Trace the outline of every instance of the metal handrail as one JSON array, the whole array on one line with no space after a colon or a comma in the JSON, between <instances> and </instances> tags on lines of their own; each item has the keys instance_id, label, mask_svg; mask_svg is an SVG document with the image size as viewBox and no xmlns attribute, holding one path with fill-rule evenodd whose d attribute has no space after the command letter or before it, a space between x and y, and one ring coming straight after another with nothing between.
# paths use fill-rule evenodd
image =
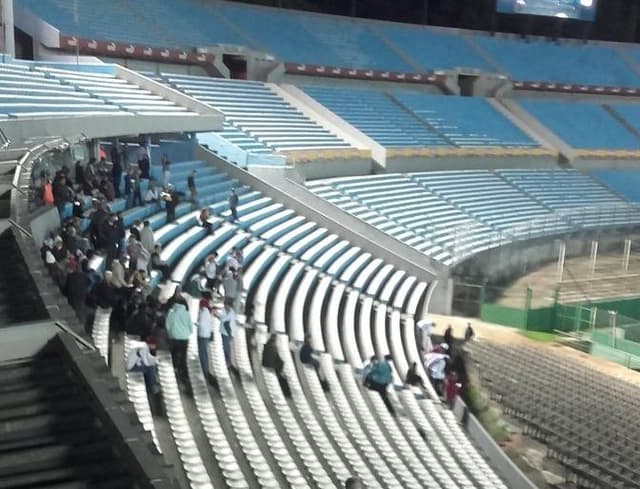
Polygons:
<instances>
[{"instance_id":1,"label":"metal handrail","mask_svg":"<svg viewBox=\"0 0 640 489\"><path fill-rule=\"evenodd\" d=\"M86 348L92 351L97 351L97 348L90 342L83 338L67 326L62 322L56 320L55 325L66 333L72 336L77 342L81 344Z\"/></svg>"},{"instance_id":2,"label":"metal handrail","mask_svg":"<svg viewBox=\"0 0 640 489\"><path fill-rule=\"evenodd\" d=\"M32 233L29 231L23 226L11 218L10 219L9 217L8 222L26 236L32 239L33 237Z\"/></svg>"}]
</instances>

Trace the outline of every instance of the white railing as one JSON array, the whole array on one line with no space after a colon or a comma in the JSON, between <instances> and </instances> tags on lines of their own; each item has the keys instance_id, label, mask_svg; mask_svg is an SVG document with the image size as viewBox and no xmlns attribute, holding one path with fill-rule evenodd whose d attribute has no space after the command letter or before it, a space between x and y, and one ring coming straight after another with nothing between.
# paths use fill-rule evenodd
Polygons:
<instances>
[{"instance_id":1,"label":"white railing","mask_svg":"<svg viewBox=\"0 0 640 489\"><path fill-rule=\"evenodd\" d=\"M243 149L232 143L219 134L215 133L208 133L206 143L209 148L221 157L230 162L235 164L240 167L246 169L249 165L256 166L286 166L287 161L285 156L281 155L273 154L254 153Z\"/></svg>"}]
</instances>

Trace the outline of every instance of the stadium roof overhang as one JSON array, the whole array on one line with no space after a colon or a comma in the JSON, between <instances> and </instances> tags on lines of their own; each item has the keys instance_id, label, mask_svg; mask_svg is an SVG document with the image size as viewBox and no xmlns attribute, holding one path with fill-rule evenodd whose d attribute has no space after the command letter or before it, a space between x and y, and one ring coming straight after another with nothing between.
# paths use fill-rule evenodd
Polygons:
<instances>
[{"instance_id":1,"label":"stadium roof overhang","mask_svg":"<svg viewBox=\"0 0 640 489\"><path fill-rule=\"evenodd\" d=\"M41 118L30 118L26 117L18 119L1 121L0 126L5 134L12 142L14 146L21 146L30 141L55 137L64 138L73 138L82 136L88 139L146 134L168 133L203 132L222 130L224 117L221 113L212 113L204 115L136 115L130 114L75 116L65 116Z\"/></svg>"}]
</instances>

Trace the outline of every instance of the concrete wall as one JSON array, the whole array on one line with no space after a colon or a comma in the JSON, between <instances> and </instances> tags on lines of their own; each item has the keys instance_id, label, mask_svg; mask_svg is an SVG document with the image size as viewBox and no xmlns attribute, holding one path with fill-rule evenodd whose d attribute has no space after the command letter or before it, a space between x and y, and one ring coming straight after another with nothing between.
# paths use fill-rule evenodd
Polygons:
<instances>
[{"instance_id":1,"label":"concrete wall","mask_svg":"<svg viewBox=\"0 0 640 489\"><path fill-rule=\"evenodd\" d=\"M373 174L375 166L372 160L368 158L353 158L345 160L318 160L294 165L295 172L300 176L301 181L344 176L365 175Z\"/></svg>"},{"instance_id":2,"label":"concrete wall","mask_svg":"<svg viewBox=\"0 0 640 489\"><path fill-rule=\"evenodd\" d=\"M458 422L462 423L469 437L484 454L490 464L498 473L506 484L509 489L538 489L526 476L511 460L501 448L495 442L491 436L482 426L475 416L469 412L467 407L461 399L457 397L453 410Z\"/></svg>"},{"instance_id":3,"label":"concrete wall","mask_svg":"<svg viewBox=\"0 0 640 489\"><path fill-rule=\"evenodd\" d=\"M0 341L0 358L4 362L26 358L36 355L59 331L53 322L40 322L31 324L22 324L18 326L2 327L2 341Z\"/></svg>"},{"instance_id":4,"label":"concrete wall","mask_svg":"<svg viewBox=\"0 0 640 489\"><path fill-rule=\"evenodd\" d=\"M114 137L118 136L177 132L207 132L219 126L221 122L219 117L215 115L198 117L170 115L166 116L137 116L125 114L121 115L101 115L64 117L41 119L20 119L1 122L2 128L9 139L17 146L26 145L25 141L32 141L37 138L68 137L77 137L83 133L89 139Z\"/></svg>"},{"instance_id":5,"label":"concrete wall","mask_svg":"<svg viewBox=\"0 0 640 489\"><path fill-rule=\"evenodd\" d=\"M279 79L274 78L272 81L276 81L281 84L286 83L296 85L315 85L343 87L386 89L405 89L433 94L443 94L442 90L437 85L427 84L382 81L364 80L358 80L305 75L285 74Z\"/></svg>"},{"instance_id":6,"label":"concrete wall","mask_svg":"<svg viewBox=\"0 0 640 489\"><path fill-rule=\"evenodd\" d=\"M316 196L300 185L286 178L284 169L260 173L260 178L219 158L211 152L201 147L196 149L196 157L208 162L224 172L257 190L265 193L274 199L322 226L326 227L343 238L401 269L408 271L419 279L429 282L438 279L438 286L434 289L430 304L432 312L443 314L450 313L452 285L449 279L449 269L364 222L342 211L328 202Z\"/></svg>"},{"instance_id":7,"label":"concrete wall","mask_svg":"<svg viewBox=\"0 0 640 489\"><path fill-rule=\"evenodd\" d=\"M49 237L53 232L57 232L60 228L60 219L58 211L55 207L45 207L37 210L33 215L30 228L34 242L38 248L41 246L43 241Z\"/></svg>"},{"instance_id":8,"label":"concrete wall","mask_svg":"<svg viewBox=\"0 0 640 489\"><path fill-rule=\"evenodd\" d=\"M459 156L461 157L391 157L387 158L386 171L390 173L441 170L489 169L526 168L553 168L557 167L557 160L552 157L544 157L522 156L489 158L479 157Z\"/></svg>"}]
</instances>

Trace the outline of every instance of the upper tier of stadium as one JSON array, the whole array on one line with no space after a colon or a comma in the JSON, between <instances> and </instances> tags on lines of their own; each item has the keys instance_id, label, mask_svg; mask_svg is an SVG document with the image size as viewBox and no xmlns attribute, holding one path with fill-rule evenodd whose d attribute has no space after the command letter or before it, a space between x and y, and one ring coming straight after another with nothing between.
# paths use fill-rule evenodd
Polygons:
<instances>
[{"instance_id":1,"label":"upper tier of stadium","mask_svg":"<svg viewBox=\"0 0 640 489\"><path fill-rule=\"evenodd\" d=\"M16 6L34 14L59 30L61 34L96 40L119 41L147 46L188 48L221 45L232 45L269 53L280 61L333 67L411 73L419 73L460 68L500 73L517 81L540 81L601 86L640 87L640 50L633 46L568 42L527 41L503 37L491 37L486 33L476 33L350 18L217 1L171 0L159 3L152 0L141 0L137 2L93 0L78 2L71 0L16 0ZM154 12L153 23L143 22L150 12Z\"/></svg>"}]
</instances>

